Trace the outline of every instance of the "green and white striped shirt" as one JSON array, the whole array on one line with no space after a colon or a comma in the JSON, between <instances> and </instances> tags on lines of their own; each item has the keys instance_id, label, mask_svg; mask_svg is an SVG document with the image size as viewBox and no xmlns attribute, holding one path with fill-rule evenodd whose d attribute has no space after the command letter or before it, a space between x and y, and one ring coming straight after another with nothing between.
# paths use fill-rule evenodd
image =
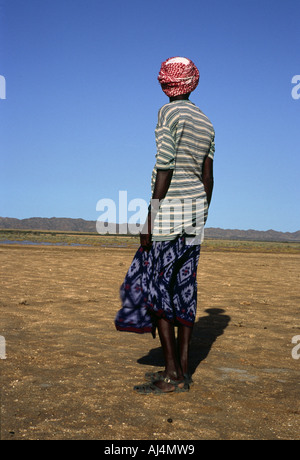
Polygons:
<instances>
[{"instance_id":1,"label":"green and white striped shirt","mask_svg":"<svg viewBox=\"0 0 300 460\"><path fill-rule=\"evenodd\" d=\"M151 186L153 192L158 169L166 170L173 169L172 180L167 194L160 207L155 219L152 234L153 241L160 241L171 240L184 233L191 235L202 231L208 215L208 204L202 178L202 169L204 160L207 156L213 159L215 150L214 140L215 136L213 125L204 113L194 104L188 100L177 100L163 106L158 112L158 123L155 131L157 151L156 160L152 175Z\"/></svg>"}]
</instances>

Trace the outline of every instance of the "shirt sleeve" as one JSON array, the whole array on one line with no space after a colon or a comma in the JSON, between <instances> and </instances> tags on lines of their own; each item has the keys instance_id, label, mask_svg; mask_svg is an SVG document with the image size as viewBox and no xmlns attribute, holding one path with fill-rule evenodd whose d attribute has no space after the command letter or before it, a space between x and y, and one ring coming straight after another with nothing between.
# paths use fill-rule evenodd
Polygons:
<instances>
[{"instance_id":1,"label":"shirt sleeve","mask_svg":"<svg viewBox=\"0 0 300 460\"><path fill-rule=\"evenodd\" d=\"M172 134L170 127L167 122L163 117L161 112L159 112L158 123L155 131L156 139L157 152L156 157L156 168L166 170L175 168L175 140Z\"/></svg>"},{"instance_id":2,"label":"shirt sleeve","mask_svg":"<svg viewBox=\"0 0 300 460\"><path fill-rule=\"evenodd\" d=\"M209 151L208 156L210 158L213 160L214 159L215 149L215 134L213 131L212 138Z\"/></svg>"}]
</instances>

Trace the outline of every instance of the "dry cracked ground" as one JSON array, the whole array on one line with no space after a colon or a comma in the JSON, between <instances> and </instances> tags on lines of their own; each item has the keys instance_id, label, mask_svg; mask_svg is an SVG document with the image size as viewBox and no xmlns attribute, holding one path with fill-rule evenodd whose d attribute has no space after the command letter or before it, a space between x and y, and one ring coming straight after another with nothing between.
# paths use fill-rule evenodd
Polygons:
<instances>
[{"instance_id":1,"label":"dry cracked ground","mask_svg":"<svg viewBox=\"0 0 300 460\"><path fill-rule=\"evenodd\" d=\"M209 440L299 439L299 389L300 352L295 341L300 334L299 313L300 255L246 252L202 251L198 274L198 310L192 345L191 364L194 382L188 393L159 396L134 394L133 386L143 382L145 372L164 367L159 340L151 336L117 332L114 327L114 318L119 307L119 288L135 252L135 248L92 248L4 246L0 247L0 334L5 342L5 359L0 359L1 381L1 440L11 440Z\"/></svg>"}]
</instances>

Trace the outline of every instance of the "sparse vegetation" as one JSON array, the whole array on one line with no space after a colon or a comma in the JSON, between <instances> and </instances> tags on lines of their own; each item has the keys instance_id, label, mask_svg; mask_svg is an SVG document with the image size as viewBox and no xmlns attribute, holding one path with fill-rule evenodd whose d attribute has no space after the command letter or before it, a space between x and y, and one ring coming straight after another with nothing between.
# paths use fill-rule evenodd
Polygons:
<instances>
[{"instance_id":1,"label":"sparse vegetation","mask_svg":"<svg viewBox=\"0 0 300 460\"><path fill-rule=\"evenodd\" d=\"M134 248L138 247L139 243L139 236L115 235L100 235L95 233L79 232L75 232L23 230L0 229L0 244L10 243L55 245L105 247ZM246 252L288 253L300 253L300 243L288 242L277 242L238 240L209 239L209 238L204 241L202 250L207 251Z\"/></svg>"}]
</instances>

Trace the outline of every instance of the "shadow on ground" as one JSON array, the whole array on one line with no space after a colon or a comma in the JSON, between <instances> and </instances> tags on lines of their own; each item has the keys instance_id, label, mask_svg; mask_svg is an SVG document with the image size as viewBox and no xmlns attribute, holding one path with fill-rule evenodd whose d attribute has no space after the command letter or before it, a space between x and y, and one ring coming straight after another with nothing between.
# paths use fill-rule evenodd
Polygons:
<instances>
[{"instance_id":1,"label":"shadow on ground","mask_svg":"<svg viewBox=\"0 0 300 460\"><path fill-rule=\"evenodd\" d=\"M194 374L194 373L199 365L208 355L216 339L223 334L230 321L230 316L224 314L225 310L221 308L209 308L204 311L209 314L199 318L194 326L193 335L191 343L190 356L190 374ZM162 347L151 349L148 354L136 360L139 364L160 367L164 367L164 359L162 349Z\"/></svg>"}]
</instances>

